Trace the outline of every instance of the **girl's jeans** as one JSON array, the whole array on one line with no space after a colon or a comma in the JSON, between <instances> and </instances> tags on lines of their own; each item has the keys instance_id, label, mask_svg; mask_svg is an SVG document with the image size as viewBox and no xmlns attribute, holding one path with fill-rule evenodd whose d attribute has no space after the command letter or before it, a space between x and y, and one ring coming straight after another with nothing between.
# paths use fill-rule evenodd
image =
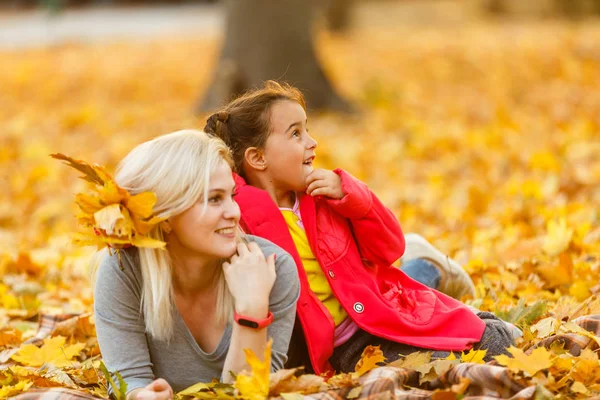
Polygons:
<instances>
[{"instance_id":1,"label":"girl's jeans","mask_svg":"<svg viewBox=\"0 0 600 400\"><path fill-rule=\"evenodd\" d=\"M441 275L437 268L430 262L424 259L413 259L403 263L400 269L411 278L433 289L437 289L441 279Z\"/></svg>"}]
</instances>

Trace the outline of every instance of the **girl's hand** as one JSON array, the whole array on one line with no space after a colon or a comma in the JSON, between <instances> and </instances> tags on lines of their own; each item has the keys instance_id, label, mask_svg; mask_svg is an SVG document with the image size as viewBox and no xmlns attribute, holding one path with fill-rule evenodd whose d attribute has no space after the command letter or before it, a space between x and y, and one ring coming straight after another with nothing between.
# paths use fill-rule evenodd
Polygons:
<instances>
[{"instance_id":1,"label":"girl's hand","mask_svg":"<svg viewBox=\"0 0 600 400\"><path fill-rule=\"evenodd\" d=\"M171 387L167 381L161 378L162 379L157 379L138 392L136 393L135 400L171 400L173 397L173 391Z\"/></svg>"},{"instance_id":2,"label":"girl's hand","mask_svg":"<svg viewBox=\"0 0 600 400\"><path fill-rule=\"evenodd\" d=\"M270 293L276 279L275 264L275 255L273 254L266 259L260 248L256 243L252 242L248 244L241 242L238 245L237 254L233 256L229 262L223 263L223 269L228 287L235 301L235 310L240 314L253 318L264 318L268 315L269 297Z\"/></svg>"},{"instance_id":3,"label":"girl's hand","mask_svg":"<svg viewBox=\"0 0 600 400\"><path fill-rule=\"evenodd\" d=\"M326 196L338 200L343 198L345 194L342 189L341 178L334 172L330 170L320 169L315 169L307 176L307 194L314 196L319 196L317 195Z\"/></svg>"}]
</instances>

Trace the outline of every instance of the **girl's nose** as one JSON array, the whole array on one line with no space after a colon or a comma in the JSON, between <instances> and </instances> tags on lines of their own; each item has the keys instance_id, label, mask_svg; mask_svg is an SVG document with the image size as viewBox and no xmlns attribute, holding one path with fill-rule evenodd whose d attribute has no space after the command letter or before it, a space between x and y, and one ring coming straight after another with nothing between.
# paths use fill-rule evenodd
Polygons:
<instances>
[{"instance_id":1,"label":"girl's nose","mask_svg":"<svg viewBox=\"0 0 600 400\"><path fill-rule=\"evenodd\" d=\"M308 140L309 138L308 144L308 148L312 150L316 148L317 146L317 142L312 136L308 135Z\"/></svg>"}]
</instances>

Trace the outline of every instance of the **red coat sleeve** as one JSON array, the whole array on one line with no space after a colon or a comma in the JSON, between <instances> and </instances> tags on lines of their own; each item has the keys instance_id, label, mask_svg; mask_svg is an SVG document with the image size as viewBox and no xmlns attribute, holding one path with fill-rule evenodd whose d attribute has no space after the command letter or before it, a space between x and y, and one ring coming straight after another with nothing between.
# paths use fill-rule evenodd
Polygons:
<instances>
[{"instance_id":1,"label":"red coat sleeve","mask_svg":"<svg viewBox=\"0 0 600 400\"><path fill-rule=\"evenodd\" d=\"M405 246L404 236L399 223L393 213L386 207L381 202L365 184L342 169L335 169L334 172L341 178L342 188L345 195L341 200L327 199L327 203L333 210L349 220L352 226L356 243L363 258L376 265L383 266L389 266L404 254Z\"/></svg>"}]
</instances>

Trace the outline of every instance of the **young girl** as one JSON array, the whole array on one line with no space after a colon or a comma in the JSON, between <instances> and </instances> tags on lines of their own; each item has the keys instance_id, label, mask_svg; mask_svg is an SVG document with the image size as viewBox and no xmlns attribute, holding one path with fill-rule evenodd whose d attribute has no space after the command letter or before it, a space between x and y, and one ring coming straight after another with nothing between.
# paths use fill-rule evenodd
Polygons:
<instances>
[{"instance_id":1,"label":"young girl","mask_svg":"<svg viewBox=\"0 0 600 400\"><path fill-rule=\"evenodd\" d=\"M297 89L270 81L264 88L250 92L233 101L208 119L205 131L222 138L232 150L237 178L237 200L242 212L240 224L246 232L269 239L290 253L298 266L301 288L297 311L298 322L289 350L301 349L304 341L310 363L316 373L352 371L366 345L380 345L388 361L396 360L399 355L425 349L436 350L434 357L446 356L449 351L460 351L475 347L488 349L487 359L504 352L513 341L509 331L502 322L489 313L474 314L463 304L410 278L391 264L402 256L405 249L404 236L395 217L364 184L343 170L312 169L318 143L308 134L304 98ZM297 363L307 362L291 352L290 357ZM416 252L427 256L432 252ZM421 251L427 245L419 243Z\"/></svg>"},{"instance_id":2,"label":"young girl","mask_svg":"<svg viewBox=\"0 0 600 400\"><path fill-rule=\"evenodd\" d=\"M273 338L272 370L283 368L294 323L299 287L295 263L289 255L268 241L257 237L238 238L239 208L233 198L235 186L232 174L230 152L222 141L198 131L180 131L159 137L136 147L119 164L115 179L119 185L133 195L147 191L156 193L155 215L168 218L149 233L152 238L166 242L166 250L132 247L121 251L121 266L117 256L104 251L99 254L101 258L96 277L94 306L98 339L103 359L109 370L120 372L128 387L128 399L170 399L174 393L200 381L209 382L214 378L231 381L231 372L240 372L246 365L243 349L248 348L262 355L269 336Z\"/></svg>"}]
</instances>

